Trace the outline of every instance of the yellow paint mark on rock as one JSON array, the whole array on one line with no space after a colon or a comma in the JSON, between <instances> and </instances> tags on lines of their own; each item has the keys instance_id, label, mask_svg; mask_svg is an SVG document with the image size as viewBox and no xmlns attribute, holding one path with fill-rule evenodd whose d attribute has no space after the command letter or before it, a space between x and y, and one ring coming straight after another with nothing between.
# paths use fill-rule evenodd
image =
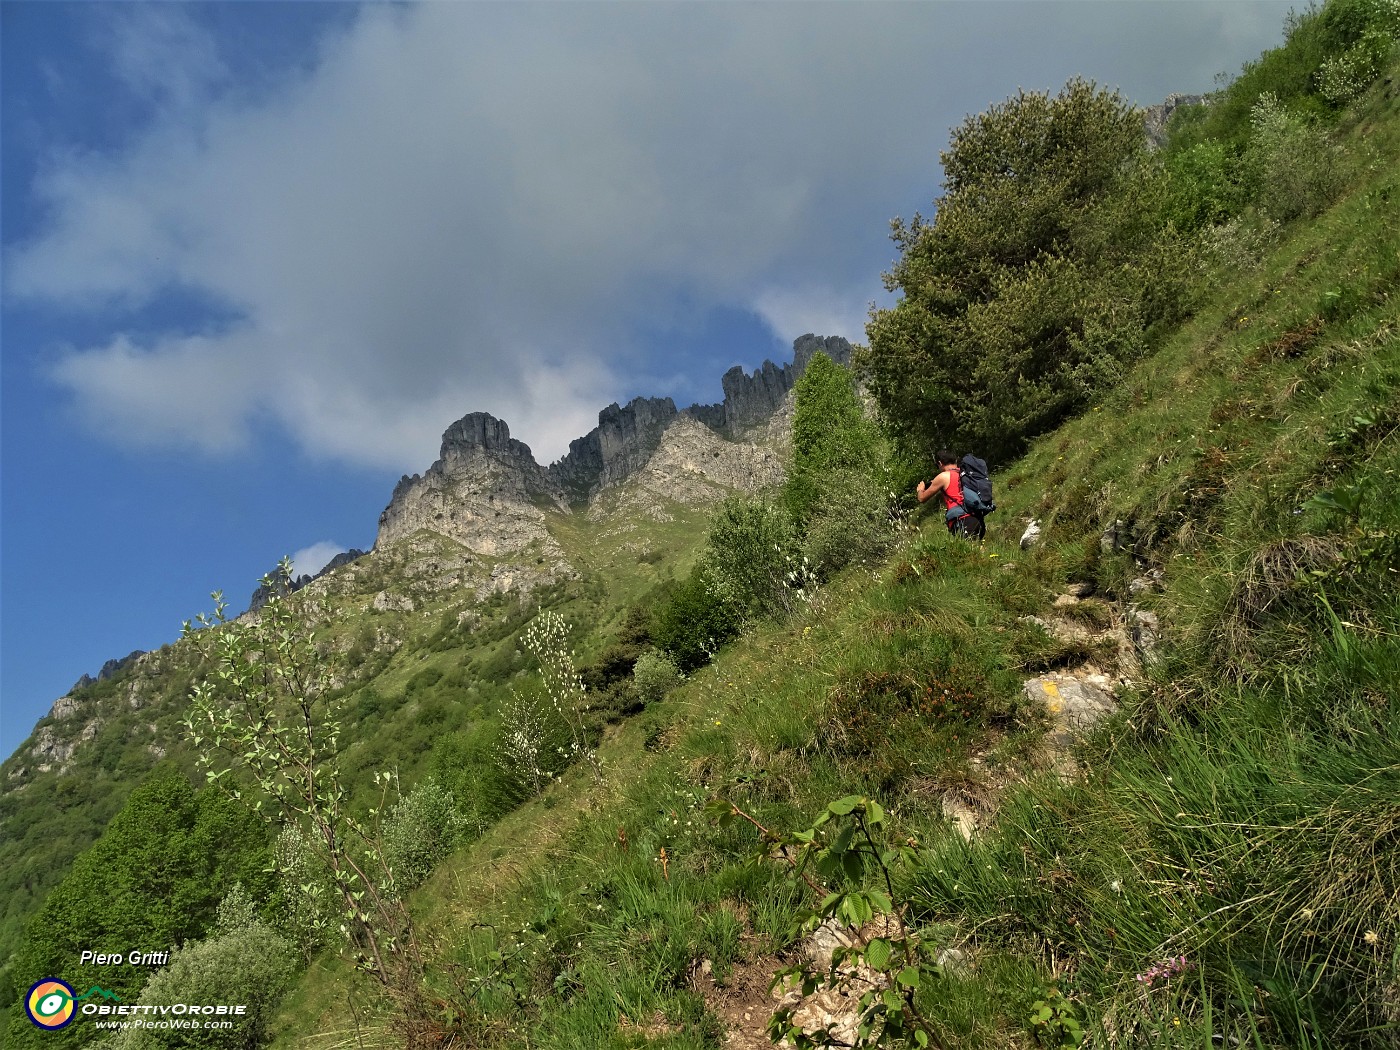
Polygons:
<instances>
[{"instance_id":1,"label":"yellow paint mark on rock","mask_svg":"<svg viewBox=\"0 0 1400 1050\"><path fill-rule=\"evenodd\" d=\"M1059 714L1063 707L1060 694L1057 685L1053 681L1042 679L1038 682L1046 698L1046 711L1053 716Z\"/></svg>"}]
</instances>

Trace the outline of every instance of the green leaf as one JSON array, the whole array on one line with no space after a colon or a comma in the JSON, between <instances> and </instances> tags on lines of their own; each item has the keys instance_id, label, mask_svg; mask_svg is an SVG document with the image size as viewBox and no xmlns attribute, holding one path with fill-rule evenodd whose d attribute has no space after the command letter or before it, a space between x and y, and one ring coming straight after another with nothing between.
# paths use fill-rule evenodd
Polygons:
<instances>
[{"instance_id":1,"label":"green leaf","mask_svg":"<svg viewBox=\"0 0 1400 1050\"><path fill-rule=\"evenodd\" d=\"M852 795L832 802L827 807L828 811L835 815L841 816L851 814L863 801L861 797Z\"/></svg>"},{"instance_id":2,"label":"green leaf","mask_svg":"<svg viewBox=\"0 0 1400 1050\"><path fill-rule=\"evenodd\" d=\"M898 975L897 980L900 985L913 989L920 987L922 976L921 971L916 967L910 966L903 969Z\"/></svg>"},{"instance_id":3,"label":"green leaf","mask_svg":"<svg viewBox=\"0 0 1400 1050\"><path fill-rule=\"evenodd\" d=\"M865 959L867 964L877 970L884 970L888 965L891 955L891 948L888 941L878 938L870 940L865 950Z\"/></svg>"},{"instance_id":4,"label":"green leaf","mask_svg":"<svg viewBox=\"0 0 1400 1050\"><path fill-rule=\"evenodd\" d=\"M864 860L860 853L854 852L847 852L841 855L841 868L846 878L854 882L859 880L864 872Z\"/></svg>"}]
</instances>

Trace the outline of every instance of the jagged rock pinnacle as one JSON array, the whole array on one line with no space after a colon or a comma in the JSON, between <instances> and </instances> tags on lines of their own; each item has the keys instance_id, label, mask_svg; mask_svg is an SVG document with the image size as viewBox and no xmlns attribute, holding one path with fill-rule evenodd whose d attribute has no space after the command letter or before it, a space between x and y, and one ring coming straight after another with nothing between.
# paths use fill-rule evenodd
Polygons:
<instances>
[{"instance_id":1,"label":"jagged rock pinnacle","mask_svg":"<svg viewBox=\"0 0 1400 1050\"><path fill-rule=\"evenodd\" d=\"M768 421L782 405L814 354L822 351L839 364L850 364L851 346L844 338L805 335L794 341L793 361L780 367L768 360L750 375L739 365L723 375L724 402L678 410L671 398L636 398L623 407L614 403L600 411L598 427L571 443L568 453L547 469L539 466L528 446L510 436L508 424L485 412L470 412L444 432L439 459L423 474L402 477L381 517L377 548L425 529L455 539L476 552L494 554L517 550L536 542L549 544L541 506L584 505L603 490L624 482L646 468L668 429L683 415L699 421L720 437L732 440Z\"/></svg>"}]
</instances>

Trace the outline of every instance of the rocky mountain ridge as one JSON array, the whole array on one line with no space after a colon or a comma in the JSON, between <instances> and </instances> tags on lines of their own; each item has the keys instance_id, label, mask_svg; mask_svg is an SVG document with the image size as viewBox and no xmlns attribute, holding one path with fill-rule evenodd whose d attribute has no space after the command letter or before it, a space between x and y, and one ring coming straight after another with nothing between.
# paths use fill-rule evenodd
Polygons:
<instances>
[{"instance_id":1,"label":"rocky mountain ridge","mask_svg":"<svg viewBox=\"0 0 1400 1050\"><path fill-rule=\"evenodd\" d=\"M583 514L591 523L611 519L610 528L635 528L638 522L671 520L667 505L705 506L737 491L751 491L780 483L791 420L792 390L814 353L823 352L842 365L851 362L851 346L844 338L806 335L794 341L793 360L780 366L768 360L750 374L737 365L722 376L723 402L677 409L671 398L642 398L602 409L596 429L571 443L569 453L548 467L539 465L527 445L511 436L508 423L478 411L456 420L443 434L439 458L423 474L402 477L381 517L373 555L395 546L402 571L430 590L465 588L475 601L506 591L522 593L576 574L548 527L548 514ZM108 661L96 678L84 674L51 708L34 733L14 754L6 780L23 782L31 772L66 771L75 751L98 734L104 719L83 700L88 688L122 674L121 705L140 710L155 693L156 662L165 663L169 645L157 653L134 652L121 660ZM358 549L340 555L314 576L298 578L291 589L323 589L368 556ZM387 592L375 596L375 611L412 609L411 598ZM269 596L259 588L248 611L253 615ZM152 753L165 753L151 726ZM438 537L425 544L423 531Z\"/></svg>"},{"instance_id":2,"label":"rocky mountain ridge","mask_svg":"<svg viewBox=\"0 0 1400 1050\"><path fill-rule=\"evenodd\" d=\"M528 446L510 436L508 423L478 411L455 422L444 435L439 458L424 474L402 477L380 519L376 548L401 541L422 528L444 535L483 555L499 556L540 543L548 560L559 554L545 527L545 510L585 509L599 494L646 472L669 431L684 420L692 424L682 429L708 446L712 440L753 447L746 435L776 415L814 354L821 351L840 364L850 364L851 346L844 338L805 335L794 341L794 359L781 367L768 360L750 375L737 365L723 376L724 402L678 410L671 398L635 398L624 407L613 403L600 411L598 427L570 444L569 453L548 467L539 466ZM772 471L761 453L741 456L755 465L751 478L727 470L724 488L749 489L772 483ZM733 459L715 445L699 458L728 464ZM682 454L674 465L680 470L695 457ZM692 461L690 473L706 473ZM710 437L702 437L693 424L702 426Z\"/></svg>"},{"instance_id":3,"label":"rocky mountain ridge","mask_svg":"<svg viewBox=\"0 0 1400 1050\"><path fill-rule=\"evenodd\" d=\"M1165 145L1167 138L1167 128L1172 116L1178 108L1200 105L1209 105L1211 99L1210 95L1173 93L1168 95L1163 102L1144 109L1144 124L1149 146L1153 149L1160 149Z\"/></svg>"}]
</instances>

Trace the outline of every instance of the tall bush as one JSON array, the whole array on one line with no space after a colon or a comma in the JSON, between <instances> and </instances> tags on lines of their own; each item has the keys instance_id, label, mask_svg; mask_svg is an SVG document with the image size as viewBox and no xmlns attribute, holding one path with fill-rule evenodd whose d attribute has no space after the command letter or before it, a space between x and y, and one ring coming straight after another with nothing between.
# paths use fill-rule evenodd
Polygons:
<instances>
[{"instance_id":1,"label":"tall bush","mask_svg":"<svg viewBox=\"0 0 1400 1050\"><path fill-rule=\"evenodd\" d=\"M419 784L395 806L382 830L385 854L400 889L408 889L423 883L437 862L454 849L470 832L470 825L459 809L454 794L431 777Z\"/></svg>"},{"instance_id":2,"label":"tall bush","mask_svg":"<svg viewBox=\"0 0 1400 1050\"><path fill-rule=\"evenodd\" d=\"M251 1050L264 1044L270 1020L295 971L293 945L264 924L253 922L200 942L192 942L173 953L168 965L149 980L139 999L142 1006L173 1007L179 1005L242 1005L247 1009L243 1015L231 1018L232 1029L190 1027L165 1029L127 1028L117 1040L113 1050L157 1050L164 1047L205 1048L212 1050ZM223 1018L206 1018L201 1015L195 1023Z\"/></svg>"},{"instance_id":3,"label":"tall bush","mask_svg":"<svg viewBox=\"0 0 1400 1050\"><path fill-rule=\"evenodd\" d=\"M1260 208L1273 219L1282 222L1318 214L1333 200L1340 188L1339 152L1323 129L1290 113L1274 95L1266 93L1258 100L1252 115L1252 136L1244 158L1244 165Z\"/></svg>"},{"instance_id":4,"label":"tall bush","mask_svg":"<svg viewBox=\"0 0 1400 1050\"><path fill-rule=\"evenodd\" d=\"M885 419L903 447L927 454L939 446L974 448L991 461L1017 454L1027 441L1080 410L1146 347L1146 333L1184 308L1178 296L1164 293L1160 278L1177 270L1178 243L1167 227L1164 175L1148 154L1141 114L1116 94L1074 79L1057 96L1024 92L955 128L942 159L946 177L935 220L894 221L892 237L902 254L886 277L886 287L904 294L895 307L875 312L866 328L870 344L861 361Z\"/></svg>"},{"instance_id":5,"label":"tall bush","mask_svg":"<svg viewBox=\"0 0 1400 1050\"><path fill-rule=\"evenodd\" d=\"M784 506L763 497L735 496L721 504L712 519L703 558L705 569L715 593L739 623L755 621L791 609L793 598L787 578L798 550L796 530Z\"/></svg>"},{"instance_id":6,"label":"tall bush","mask_svg":"<svg viewBox=\"0 0 1400 1050\"><path fill-rule=\"evenodd\" d=\"M679 669L685 673L707 664L719 647L738 633L740 625L734 611L720 596L706 567L702 564L676 586L668 598L658 608L651 629L651 635L656 644L672 658Z\"/></svg>"},{"instance_id":7,"label":"tall bush","mask_svg":"<svg viewBox=\"0 0 1400 1050\"><path fill-rule=\"evenodd\" d=\"M800 527L808 522L832 488L833 475L840 471L875 472L881 465L880 435L873 421L867 418L851 371L820 353L814 355L796 385L792 437L793 447L792 460L784 491L784 502L793 521Z\"/></svg>"},{"instance_id":8,"label":"tall bush","mask_svg":"<svg viewBox=\"0 0 1400 1050\"><path fill-rule=\"evenodd\" d=\"M655 650L649 650L638 659L632 671L637 691L644 703L652 703L660 700L680 684L683 678L674 662L664 654Z\"/></svg>"}]
</instances>

